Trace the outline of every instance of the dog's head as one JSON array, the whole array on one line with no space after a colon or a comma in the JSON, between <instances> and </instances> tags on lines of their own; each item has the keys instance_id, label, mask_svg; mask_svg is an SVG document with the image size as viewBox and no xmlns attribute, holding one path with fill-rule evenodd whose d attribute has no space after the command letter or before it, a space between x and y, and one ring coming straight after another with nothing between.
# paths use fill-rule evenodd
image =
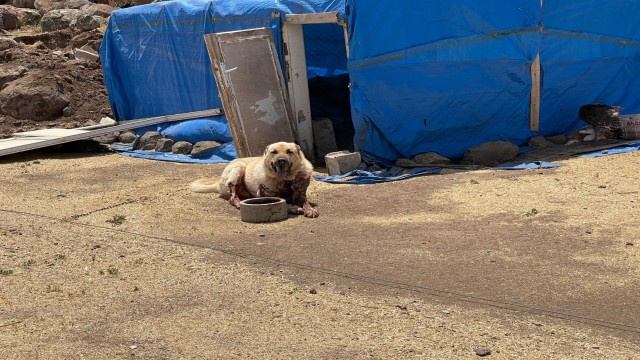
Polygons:
<instances>
[{"instance_id":1,"label":"dog's head","mask_svg":"<svg viewBox=\"0 0 640 360\"><path fill-rule=\"evenodd\" d=\"M265 150L264 159L266 168L272 173L273 177L279 180L292 180L300 169L305 158L301 149L300 146L294 143L280 142L279 142L268 145Z\"/></svg>"}]
</instances>

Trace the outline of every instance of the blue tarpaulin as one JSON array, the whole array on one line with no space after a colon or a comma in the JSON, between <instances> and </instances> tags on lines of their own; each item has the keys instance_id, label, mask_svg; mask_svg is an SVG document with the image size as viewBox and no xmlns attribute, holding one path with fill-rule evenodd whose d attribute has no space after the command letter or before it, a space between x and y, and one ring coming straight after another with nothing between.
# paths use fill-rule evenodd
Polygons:
<instances>
[{"instance_id":1,"label":"blue tarpaulin","mask_svg":"<svg viewBox=\"0 0 640 360\"><path fill-rule=\"evenodd\" d=\"M339 11L339 17L344 18L344 5L342 0L250 0L216 1L191 0L187 1L167 1L117 10L112 13L100 50L100 56L105 82L114 116L120 121L222 108L203 35L211 33L265 27L272 27L275 40L279 48L281 43L281 22L286 14L300 14ZM346 55L343 32L330 29L321 36L315 30L320 25L310 25L305 34L307 58L313 76L329 76L346 73ZM159 131L165 136L174 140L195 142L205 140L227 142L232 141L226 118L222 115L216 117L151 126L136 130L138 134L148 131Z\"/></svg>"},{"instance_id":2,"label":"blue tarpaulin","mask_svg":"<svg viewBox=\"0 0 640 360\"><path fill-rule=\"evenodd\" d=\"M458 0L436 1L405 1L401 4L382 0L349 0L347 7L351 56L349 60L353 122L356 130L355 143L365 159L390 163L400 157L410 158L419 153L434 151L451 158L458 158L469 148L488 141L509 141L521 146L536 135L567 134L585 125L578 117L578 109L583 104L597 102L621 105L626 113L636 113L640 107L640 31L640 1L568 0L542 3L537 0L508 0L480 1ZM539 132L530 131L531 64L539 52L541 61L542 77Z\"/></svg>"},{"instance_id":3,"label":"blue tarpaulin","mask_svg":"<svg viewBox=\"0 0 640 360\"><path fill-rule=\"evenodd\" d=\"M364 160L389 166L399 158L411 158L417 154L433 151L453 159L459 158L468 148L490 141L509 141L521 146L534 136L567 134L585 125L578 117L578 109L583 104L599 102L622 106L622 113L640 113L640 16L640 1L568 0L542 3L538 0L502 0L486 1L462 0L407 0L400 2L384 0L262 0L208 1L195 0L162 2L113 11L100 51L105 81L114 114L120 120L189 112L221 107L203 36L208 33L263 27L272 27L277 45L281 45L280 26L285 14L339 11L339 18L348 20L349 60L340 50L344 45L344 38L339 26L325 33L315 31L315 25L305 29L309 76L329 77L348 73L351 85L350 97L355 149L360 151ZM179 140L204 139L230 141L225 118L208 118L169 132L167 125L153 127ZM539 131L530 131L531 65L538 54L541 62L541 90Z\"/></svg>"}]
</instances>

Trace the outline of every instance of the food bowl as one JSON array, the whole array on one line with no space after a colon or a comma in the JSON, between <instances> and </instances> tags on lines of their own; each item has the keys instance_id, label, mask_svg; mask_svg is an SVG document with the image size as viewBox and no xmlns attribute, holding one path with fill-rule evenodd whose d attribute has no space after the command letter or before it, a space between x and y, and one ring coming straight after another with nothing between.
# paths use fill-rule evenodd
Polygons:
<instances>
[{"instance_id":1,"label":"food bowl","mask_svg":"<svg viewBox=\"0 0 640 360\"><path fill-rule=\"evenodd\" d=\"M253 223L259 223L279 221L287 218L288 214L288 209L285 200L277 197L263 197L259 198L253 198L244 200L240 202L240 213L242 221Z\"/></svg>"}]
</instances>

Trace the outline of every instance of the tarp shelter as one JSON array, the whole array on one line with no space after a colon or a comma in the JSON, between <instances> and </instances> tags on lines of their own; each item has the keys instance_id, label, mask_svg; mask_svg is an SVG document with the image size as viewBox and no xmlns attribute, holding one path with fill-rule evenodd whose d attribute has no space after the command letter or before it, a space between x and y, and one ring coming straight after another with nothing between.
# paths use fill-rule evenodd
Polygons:
<instances>
[{"instance_id":1,"label":"tarp shelter","mask_svg":"<svg viewBox=\"0 0 640 360\"><path fill-rule=\"evenodd\" d=\"M202 35L208 33L270 26L278 43L284 15L337 11L348 23L349 60L336 48L345 45L340 31L316 35L304 28L310 77L339 75L348 71L351 84L351 113L355 129L354 144L365 160L389 164L398 158L432 151L457 159L470 147L489 141L503 140L523 145L533 136L567 134L586 124L578 119L578 108L583 104L597 102L621 105L624 113L638 113L640 103L640 1L570 0L547 2L536 0L504 0L484 1L462 0L406 1L370 0L325 1L317 0L247 0L243 1L171 1L119 10L112 14L101 50L104 77L114 114L120 120L221 107ZM175 124L163 130L169 136L230 141L224 117Z\"/></svg>"}]
</instances>

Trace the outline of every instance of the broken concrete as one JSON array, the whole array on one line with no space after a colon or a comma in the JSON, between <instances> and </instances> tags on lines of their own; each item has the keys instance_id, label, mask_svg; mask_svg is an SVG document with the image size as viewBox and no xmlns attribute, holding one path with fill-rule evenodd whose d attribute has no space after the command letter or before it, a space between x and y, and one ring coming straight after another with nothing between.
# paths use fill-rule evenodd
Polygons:
<instances>
[{"instance_id":1,"label":"broken concrete","mask_svg":"<svg viewBox=\"0 0 640 360\"><path fill-rule=\"evenodd\" d=\"M361 162L361 156L359 152L352 153L348 151L340 151L327 154L324 159L329 175L339 175L344 174L357 169Z\"/></svg>"}]
</instances>

